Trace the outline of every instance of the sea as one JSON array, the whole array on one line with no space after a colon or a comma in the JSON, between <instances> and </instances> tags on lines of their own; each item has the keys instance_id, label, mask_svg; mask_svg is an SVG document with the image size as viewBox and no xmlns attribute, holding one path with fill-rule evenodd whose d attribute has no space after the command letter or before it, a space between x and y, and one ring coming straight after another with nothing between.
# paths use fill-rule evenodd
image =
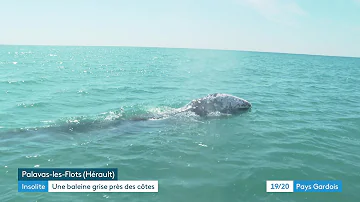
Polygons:
<instances>
[{"instance_id":1,"label":"sea","mask_svg":"<svg viewBox=\"0 0 360 202\"><path fill-rule=\"evenodd\" d=\"M0 201L29 202L68 201L185 202L261 202L321 202L360 202L360 106L360 58L222 50L212 50L168 48L51 46L15 46L1 45L0 53ZM28 193L18 192L18 168L118 168L118 180L158 180L158 193ZM245 113L234 115L214 114L204 118L191 113L171 115L159 119L135 120L131 118L168 112L211 93L224 93L238 96L251 102L253 108ZM266 193L266 180L341 180L343 185L341 193Z\"/></svg>"}]
</instances>

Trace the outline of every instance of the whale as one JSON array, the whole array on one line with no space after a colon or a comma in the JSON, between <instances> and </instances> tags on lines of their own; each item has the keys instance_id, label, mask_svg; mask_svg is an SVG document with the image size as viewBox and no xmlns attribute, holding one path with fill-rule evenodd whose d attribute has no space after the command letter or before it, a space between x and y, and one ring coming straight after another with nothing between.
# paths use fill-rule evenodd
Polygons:
<instances>
[{"instance_id":1,"label":"whale","mask_svg":"<svg viewBox=\"0 0 360 202\"><path fill-rule=\"evenodd\" d=\"M220 93L213 93L201 98L193 100L182 108L177 109L178 112L184 112L189 111L193 112L197 115L203 117L213 112L219 112L225 114L237 114L244 111L248 110L253 106L250 102L242 98L233 95Z\"/></svg>"},{"instance_id":2,"label":"whale","mask_svg":"<svg viewBox=\"0 0 360 202\"><path fill-rule=\"evenodd\" d=\"M244 99L230 94L218 93L213 93L206 96L193 100L184 106L176 109L172 111L159 114L149 117L133 117L132 120L149 120L160 119L181 113L188 112L192 112L201 117L205 117L212 113L218 112L222 114L232 115L237 114L248 111L252 106L250 102Z\"/></svg>"},{"instance_id":3,"label":"whale","mask_svg":"<svg viewBox=\"0 0 360 202\"><path fill-rule=\"evenodd\" d=\"M143 112L135 114L125 112L122 107L117 111L115 111L115 119L111 118L110 121L106 117L94 120L90 119L83 119L83 117L76 117L76 121L65 120L67 122L43 127L25 128L19 128L6 130L4 134L0 129L0 136L3 135L17 134L21 132L27 133L43 131L50 132L85 132L93 130L103 129L109 127L113 128L115 126L122 124L132 123L134 121L143 121L160 120L172 117L182 112L187 118L189 114L192 118L194 113L201 119L207 116L211 119L213 112L219 112L223 114L214 114L216 118L224 114L229 115L239 114L245 112L252 108L252 104L248 101L239 97L233 95L221 93L213 93L197 99L195 99L183 106L178 108L172 108L164 112L154 113L150 112L144 114ZM197 116L195 119L190 119L197 121Z\"/></svg>"}]
</instances>

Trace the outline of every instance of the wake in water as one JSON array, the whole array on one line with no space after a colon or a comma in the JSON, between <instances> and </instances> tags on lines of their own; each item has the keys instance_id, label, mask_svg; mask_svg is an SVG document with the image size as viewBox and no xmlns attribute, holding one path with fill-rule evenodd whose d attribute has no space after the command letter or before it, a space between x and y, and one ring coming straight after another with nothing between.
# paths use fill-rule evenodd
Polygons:
<instances>
[{"instance_id":1,"label":"wake in water","mask_svg":"<svg viewBox=\"0 0 360 202\"><path fill-rule=\"evenodd\" d=\"M200 117L194 113L188 112L178 113L175 108L170 108L166 107L162 108L151 108L147 110L142 109L139 107L134 107L138 110L129 109L125 110L122 108L99 114L95 116L90 116L68 117L53 121L43 121L44 126L35 127L19 128L11 129L0 131L0 133L9 134L15 134L21 132L41 131L62 132L69 133L74 132L78 132L82 133L94 130L99 130L114 127L128 123L133 123L141 121L153 121L158 120L158 121L167 119L172 118L175 120L191 119L191 121L196 121L196 119Z\"/></svg>"}]
</instances>

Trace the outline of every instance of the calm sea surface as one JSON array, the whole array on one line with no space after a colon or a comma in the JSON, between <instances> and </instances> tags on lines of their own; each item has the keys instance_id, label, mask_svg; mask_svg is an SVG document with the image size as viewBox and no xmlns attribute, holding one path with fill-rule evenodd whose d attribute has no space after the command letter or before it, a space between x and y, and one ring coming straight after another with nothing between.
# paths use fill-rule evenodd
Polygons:
<instances>
[{"instance_id":1,"label":"calm sea surface","mask_svg":"<svg viewBox=\"0 0 360 202\"><path fill-rule=\"evenodd\" d=\"M360 58L353 58L229 51L147 48L105 47L0 46L0 201L88 201L134 201L175 202L244 201L255 202L264 201L355 202L360 201L360 106ZM17 193L17 167L87 167L118 168L120 180L159 180L159 193ZM192 114L178 114L161 120L131 121L131 117L149 113L156 114L182 106L194 99L216 92L233 94L252 102L252 111L236 116L217 116L202 118ZM343 180L343 193L265 193L265 180Z\"/></svg>"}]
</instances>

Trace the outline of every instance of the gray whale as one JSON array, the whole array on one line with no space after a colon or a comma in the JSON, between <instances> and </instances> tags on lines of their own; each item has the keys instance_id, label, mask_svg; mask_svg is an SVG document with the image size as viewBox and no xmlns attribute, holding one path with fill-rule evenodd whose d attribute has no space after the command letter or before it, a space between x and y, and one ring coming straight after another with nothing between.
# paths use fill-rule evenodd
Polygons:
<instances>
[{"instance_id":1,"label":"gray whale","mask_svg":"<svg viewBox=\"0 0 360 202\"><path fill-rule=\"evenodd\" d=\"M251 103L244 99L229 94L213 93L215 94L210 94L206 96L192 101L183 107L176 110L179 112L191 111L200 116L205 116L212 112L218 112L226 114L235 114L251 108L252 107Z\"/></svg>"},{"instance_id":2,"label":"gray whale","mask_svg":"<svg viewBox=\"0 0 360 202\"><path fill-rule=\"evenodd\" d=\"M219 112L225 114L237 114L246 111L252 107L251 103L244 99L228 94L217 93L213 93L201 98L193 100L185 106L178 108L171 112L163 113L155 116L147 117L135 117L131 120L139 120L160 119L169 116L184 112L193 112L199 116L204 117L208 115L213 112Z\"/></svg>"}]
</instances>

